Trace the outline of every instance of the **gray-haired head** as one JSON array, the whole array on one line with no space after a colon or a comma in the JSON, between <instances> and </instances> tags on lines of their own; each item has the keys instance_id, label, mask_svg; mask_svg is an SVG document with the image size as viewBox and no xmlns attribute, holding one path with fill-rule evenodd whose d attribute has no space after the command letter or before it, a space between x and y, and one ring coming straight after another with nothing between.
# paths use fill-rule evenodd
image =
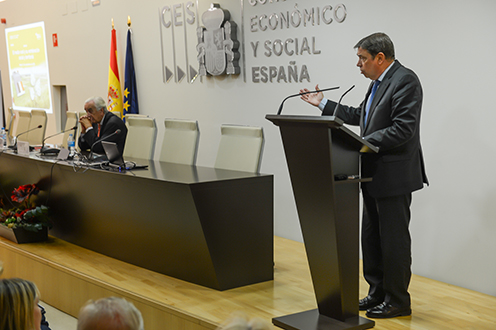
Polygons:
<instances>
[{"instance_id":1,"label":"gray-haired head","mask_svg":"<svg viewBox=\"0 0 496 330\"><path fill-rule=\"evenodd\" d=\"M85 102L85 104L91 102L93 102L96 108L96 110L99 110L103 109L106 114L108 111L106 107L106 103L104 99L102 97L98 96L92 96L94 97L88 98Z\"/></svg>"},{"instance_id":2,"label":"gray-haired head","mask_svg":"<svg viewBox=\"0 0 496 330\"><path fill-rule=\"evenodd\" d=\"M78 320L77 330L144 330L143 320L140 311L130 302L122 298L114 297L107 297L96 301L90 300L82 307L79 313Z\"/></svg>"},{"instance_id":3,"label":"gray-haired head","mask_svg":"<svg viewBox=\"0 0 496 330\"><path fill-rule=\"evenodd\" d=\"M249 318L245 313L241 312L235 312L221 325L216 330L269 330L273 328L266 320L257 317L253 318Z\"/></svg>"}]
</instances>

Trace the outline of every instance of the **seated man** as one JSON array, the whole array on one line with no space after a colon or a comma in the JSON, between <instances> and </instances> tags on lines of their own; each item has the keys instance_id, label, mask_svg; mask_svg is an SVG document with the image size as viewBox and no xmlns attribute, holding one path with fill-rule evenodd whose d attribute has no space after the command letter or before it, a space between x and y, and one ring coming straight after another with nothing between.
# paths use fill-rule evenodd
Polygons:
<instances>
[{"instance_id":1,"label":"seated man","mask_svg":"<svg viewBox=\"0 0 496 330\"><path fill-rule=\"evenodd\" d=\"M100 154L104 153L103 147L100 141L106 141L116 143L121 156L124 149L127 133L127 128L122 120L117 116L107 110L105 102L101 97L93 97L85 101L84 108L87 114L79 119L81 126L81 135L79 138L78 144L81 150L88 150ZM116 133L119 129L121 132Z\"/></svg>"},{"instance_id":2,"label":"seated man","mask_svg":"<svg viewBox=\"0 0 496 330\"><path fill-rule=\"evenodd\" d=\"M144 328L142 316L139 310L131 303L122 298L114 297L108 297L94 301L90 300L82 307L79 313L78 320L77 330L143 330Z\"/></svg>"}]
</instances>

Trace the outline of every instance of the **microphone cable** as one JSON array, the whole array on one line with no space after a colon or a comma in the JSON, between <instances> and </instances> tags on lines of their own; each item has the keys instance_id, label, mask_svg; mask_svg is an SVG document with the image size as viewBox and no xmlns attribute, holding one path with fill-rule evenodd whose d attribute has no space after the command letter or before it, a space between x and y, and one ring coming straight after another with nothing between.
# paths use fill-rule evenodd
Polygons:
<instances>
[{"instance_id":1,"label":"microphone cable","mask_svg":"<svg viewBox=\"0 0 496 330\"><path fill-rule=\"evenodd\" d=\"M47 196L46 203L47 207L48 205L49 199L51 195L51 191L53 183L53 170L56 164L63 160L60 160L58 159L53 163L51 167L50 174L49 184Z\"/></svg>"}]
</instances>

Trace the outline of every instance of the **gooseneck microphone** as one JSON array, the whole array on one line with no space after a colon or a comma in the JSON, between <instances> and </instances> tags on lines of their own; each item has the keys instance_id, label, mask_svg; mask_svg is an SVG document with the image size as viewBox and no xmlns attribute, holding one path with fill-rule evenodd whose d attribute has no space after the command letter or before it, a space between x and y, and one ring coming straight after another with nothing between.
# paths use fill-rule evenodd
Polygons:
<instances>
[{"instance_id":1,"label":"gooseneck microphone","mask_svg":"<svg viewBox=\"0 0 496 330\"><path fill-rule=\"evenodd\" d=\"M121 129L117 129L116 131L106 136L101 138L101 139L97 141L92 144L90 150L89 159L93 158L92 157L93 151L93 147L97 144L113 136L121 133Z\"/></svg>"},{"instance_id":2,"label":"gooseneck microphone","mask_svg":"<svg viewBox=\"0 0 496 330\"><path fill-rule=\"evenodd\" d=\"M344 96L349 92L356 86L354 85L352 85L348 90L344 92L341 96L332 113L332 116L335 116L336 112L339 107Z\"/></svg>"},{"instance_id":3,"label":"gooseneck microphone","mask_svg":"<svg viewBox=\"0 0 496 330\"><path fill-rule=\"evenodd\" d=\"M338 89L341 88L338 86L336 87L334 87L323 89L312 91L295 94L289 96L284 99L281 104L277 113L279 116L282 111L283 105L286 100L290 98L303 95L312 93L316 93L326 91Z\"/></svg>"},{"instance_id":4,"label":"gooseneck microphone","mask_svg":"<svg viewBox=\"0 0 496 330\"><path fill-rule=\"evenodd\" d=\"M42 126L41 124L36 127L32 128L20 133L21 134L16 135L13 139L13 144L8 148L15 149L16 149L17 145L17 143L18 137L29 132L43 127Z\"/></svg>"},{"instance_id":5,"label":"gooseneck microphone","mask_svg":"<svg viewBox=\"0 0 496 330\"><path fill-rule=\"evenodd\" d=\"M46 152L48 148L45 147L45 141L48 139L58 135L72 130L76 131L77 130L77 126L74 126L74 127L64 130L55 134L49 136L43 139L41 151L40 151L42 154Z\"/></svg>"}]
</instances>

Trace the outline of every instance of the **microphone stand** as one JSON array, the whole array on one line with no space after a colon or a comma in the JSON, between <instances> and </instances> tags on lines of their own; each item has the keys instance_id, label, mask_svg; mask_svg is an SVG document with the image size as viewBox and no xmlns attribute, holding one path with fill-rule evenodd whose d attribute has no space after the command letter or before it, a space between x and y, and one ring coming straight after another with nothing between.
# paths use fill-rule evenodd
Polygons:
<instances>
[{"instance_id":1,"label":"microphone stand","mask_svg":"<svg viewBox=\"0 0 496 330\"><path fill-rule=\"evenodd\" d=\"M344 96L349 92L356 86L354 85L352 85L349 89L342 94L340 98L333 111L332 116L336 116L335 115L339 107Z\"/></svg>"},{"instance_id":2,"label":"microphone stand","mask_svg":"<svg viewBox=\"0 0 496 330\"><path fill-rule=\"evenodd\" d=\"M312 93L316 93L326 91L338 89L341 88L338 86L336 87L334 87L312 91L301 93L291 95L285 98L282 102L277 113L279 116L282 111L283 105L286 100L290 98L303 95Z\"/></svg>"},{"instance_id":3,"label":"microphone stand","mask_svg":"<svg viewBox=\"0 0 496 330\"><path fill-rule=\"evenodd\" d=\"M60 134L62 134L71 130L74 130L74 137L76 132L77 126L75 126L68 129L57 133L47 137L43 140L42 147L40 151L40 152L42 155L48 152L46 151L50 149L51 148L45 148L45 141L51 138ZM55 151L58 149L56 149L55 148L53 153L59 153Z\"/></svg>"},{"instance_id":4,"label":"microphone stand","mask_svg":"<svg viewBox=\"0 0 496 330\"><path fill-rule=\"evenodd\" d=\"M90 148L90 152L88 156L88 159L90 162L93 155L93 148L96 144L108 139L109 138L117 134L120 134L122 130L118 129L116 131L108 135L103 137L97 141L92 144Z\"/></svg>"},{"instance_id":5,"label":"microphone stand","mask_svg":"<svg viewBox=\"0 0 496 330\"><path fill-rule=\"evenodd\" d=\"M17 151L17 145L18 137L24 134L34 130L37 129L42 128L42 125L38 125L38 126L23 132L14 137L13 138L13 144L8 148L15 150L13 151Z\"/></svg>"}]
</instances>

